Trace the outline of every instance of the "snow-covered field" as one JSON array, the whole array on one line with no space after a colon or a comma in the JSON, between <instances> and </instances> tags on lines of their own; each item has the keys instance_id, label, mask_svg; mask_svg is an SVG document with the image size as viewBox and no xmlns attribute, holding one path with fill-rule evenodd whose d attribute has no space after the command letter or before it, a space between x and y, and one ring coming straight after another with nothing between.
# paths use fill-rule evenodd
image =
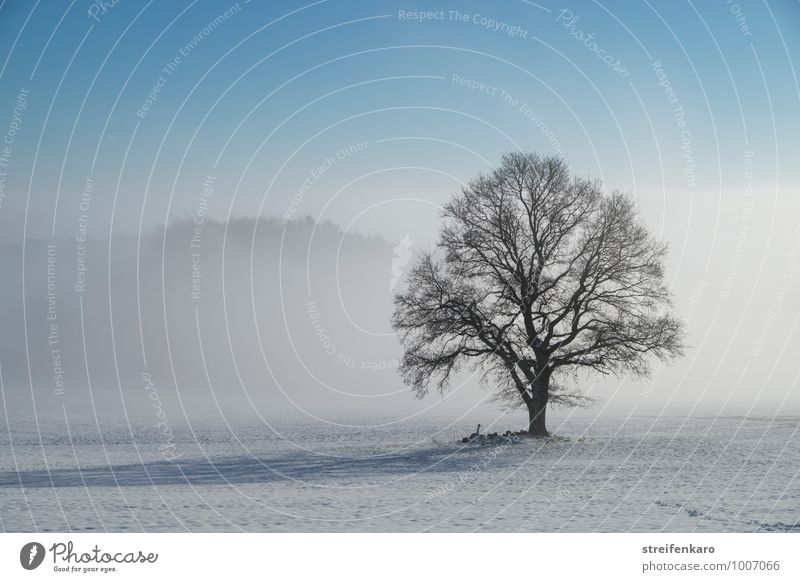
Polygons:
<instances>
[{"instance_id":1,"label":"snow-covered field","mask_svg":"<svg viewBox=\"0 0 800 582\"><path fill-rule=\"evenodd\" d=\"M0 431L0 527L7 531L242 531L800 531L800 452L797 418L582 418L553 415L549 427L564 438L499 446L461 446L456 440L474 430L474 421L412 420L358 429L319 423L286 423L271 429L262 425L200 426L175 430L173 462L165 460L159 449L165 438L155 430L101 429L93 423L71 423L68 437L62 420L60 430L42 428L41 440L33 422L24 431L12 419L13 431ZM506 418L492 431L521 427L521 418Z\"/></svg>"}]
</instances>

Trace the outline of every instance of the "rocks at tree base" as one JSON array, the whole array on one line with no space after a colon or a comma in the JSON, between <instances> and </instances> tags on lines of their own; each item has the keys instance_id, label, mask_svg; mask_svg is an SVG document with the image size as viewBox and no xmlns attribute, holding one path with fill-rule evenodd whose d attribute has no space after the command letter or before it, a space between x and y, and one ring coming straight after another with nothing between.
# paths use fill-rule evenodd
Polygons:
<instances>
[{"instance_id":1,"label":"rocks at tree base","mask_svg":"<svg viewBox=\"0 0 800 582\"><path fill-rule=\"evenodd\" d=\"M469 437L465 437L461 439L461 444L477 444L481 445L494 444L510 444L518 442L520 438L529 436L528 432L524 430L518 431L507 431L501 434L496 432L487 434L481 434L477 432L472 433Z\"/></svg>"}]
</instances>

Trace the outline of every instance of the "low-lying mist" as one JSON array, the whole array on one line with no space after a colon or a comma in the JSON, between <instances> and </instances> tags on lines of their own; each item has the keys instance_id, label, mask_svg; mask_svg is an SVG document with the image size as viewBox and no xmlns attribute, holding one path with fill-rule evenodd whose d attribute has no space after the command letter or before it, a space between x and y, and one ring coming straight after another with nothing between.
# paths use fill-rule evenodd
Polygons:
<instances>
[{"instance_id":1,"label":"low-lying mist","mask_svg":"<svg viewBox=\"0 0 800 582\"><path fill-rule=\"evenodd\" d=\"M156 400L166 416L183 417L246 415L281 419L295 414L321 418L356 415L366 412L406 413L434 404L416 402L395 371L401 350L389 327L393 286L398 285L415 252L409 238L392 243L379 238L344 232L332 224L303 219L283 223L273 219L233 219L226 223L186 219L140 237L116 236L109 241L36 241L2 247L3 272L1 322L6 332L0 339L3 384L7 410L28 415L35 400L36 412L62 414L62 403L70 416L153 414L152 404Z\"/></svg>"}]
</instances>

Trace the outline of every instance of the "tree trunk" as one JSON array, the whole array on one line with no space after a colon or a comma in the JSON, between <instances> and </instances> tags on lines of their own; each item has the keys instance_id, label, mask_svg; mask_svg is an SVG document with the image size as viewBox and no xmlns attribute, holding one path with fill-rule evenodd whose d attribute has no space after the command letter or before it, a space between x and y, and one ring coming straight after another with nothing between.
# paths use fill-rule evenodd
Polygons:
<instances>
[{"instance_id":1,"label":"tree trunk","mask_svg":"<svg viewBox=\"0 0 800 582\"><path fill-rule=\"evenodd\" d=\"M542 405L535 404L532 402L528 404L529 416L528 434L539 437L549 436L546 426L546 404Z\"/></svg>"},{"instance_id":2,"label":"tree trunk","mask_svg":"<svg viewBox=\"0 0 800 582\"><path fill-rule=\"evenodd\" d=\"M528 433L534 436L541 437L550 436L546 426L546 410L549 397L549 389L550 371L546 370L540 373L533 383L532 388L532 397L527 403L529 414L529 422Z\"/></svg>"}]
</instances>

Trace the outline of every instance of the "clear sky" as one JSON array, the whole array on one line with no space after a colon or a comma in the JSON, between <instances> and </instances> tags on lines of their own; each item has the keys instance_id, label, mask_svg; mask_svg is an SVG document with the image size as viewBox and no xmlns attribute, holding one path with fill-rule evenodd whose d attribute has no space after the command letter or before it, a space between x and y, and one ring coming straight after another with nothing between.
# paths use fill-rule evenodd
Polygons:
<instances>
[{"instance_id":1,"label":"clear sky","mask_svg":"<svg viewBox=\"0 0 800 582\"><path fill-rule=\"evenodd\" d=\"M755 183L798 184L799 93L795 62L800 44L800 4L794 0L765 3L697 2L437 2L130 2L36 2L7 0L0 5L1 120L10 119L20 90L30 91L13 151L1 217L5 228L20 228L30 190L29 232L45 237L53 225L70 231L87 177L93 178L92 235L102 237L110 227L112 203L119 182L114 228L128 231L165 222L170 215L194 213L205 177L213 174L219 195L210 209L214 216L295 213L327 217L365 231L398 235L398 220L433 222L438 202L505 151L516 147L565 155L578 173L602 177L608 186L635 189L660 222L664 208L686 213L690 197L711 199L742 184L744 151L753 150ZM309 172L345 147L363 142L364 150L344 155L323 177ZM291 201L310 175L301 204ZM421 199L425 202L387 202L397 198ZM367 216L357 214L380 202ZM416 12L431 12L422 21Z\"/></svg>"},{"instance_id":2,"label":"clear sky","mask_svg":"<svg viewBox=\"0 0 800 582\"><path fill-rule=\"evenodd\" d=\"M682 402L692 402L697 387L710 386L716 403L724 401L730 391L757 385L777 407L796 380L797 316L800 311L796 264L800 258L800 80L800 1L754 1L530 2L526 0L397 2L326 0L303 2L0 0L0 193L0 242L19 243L23 237L74 239L79 232L98 239L153 229L202 209L222 221L231 216L315 217L363 234L380 235L394 246L407 234L417 251L435 240L439 206L466 181L497 163L502 153L516 148L565 156L575 173L601 178L607 188L634 191L646 220L671 246L669 273L678 311L688 319L693 354L653 380L659 386L682 386Z\"/></svg>"}]
</instances>

